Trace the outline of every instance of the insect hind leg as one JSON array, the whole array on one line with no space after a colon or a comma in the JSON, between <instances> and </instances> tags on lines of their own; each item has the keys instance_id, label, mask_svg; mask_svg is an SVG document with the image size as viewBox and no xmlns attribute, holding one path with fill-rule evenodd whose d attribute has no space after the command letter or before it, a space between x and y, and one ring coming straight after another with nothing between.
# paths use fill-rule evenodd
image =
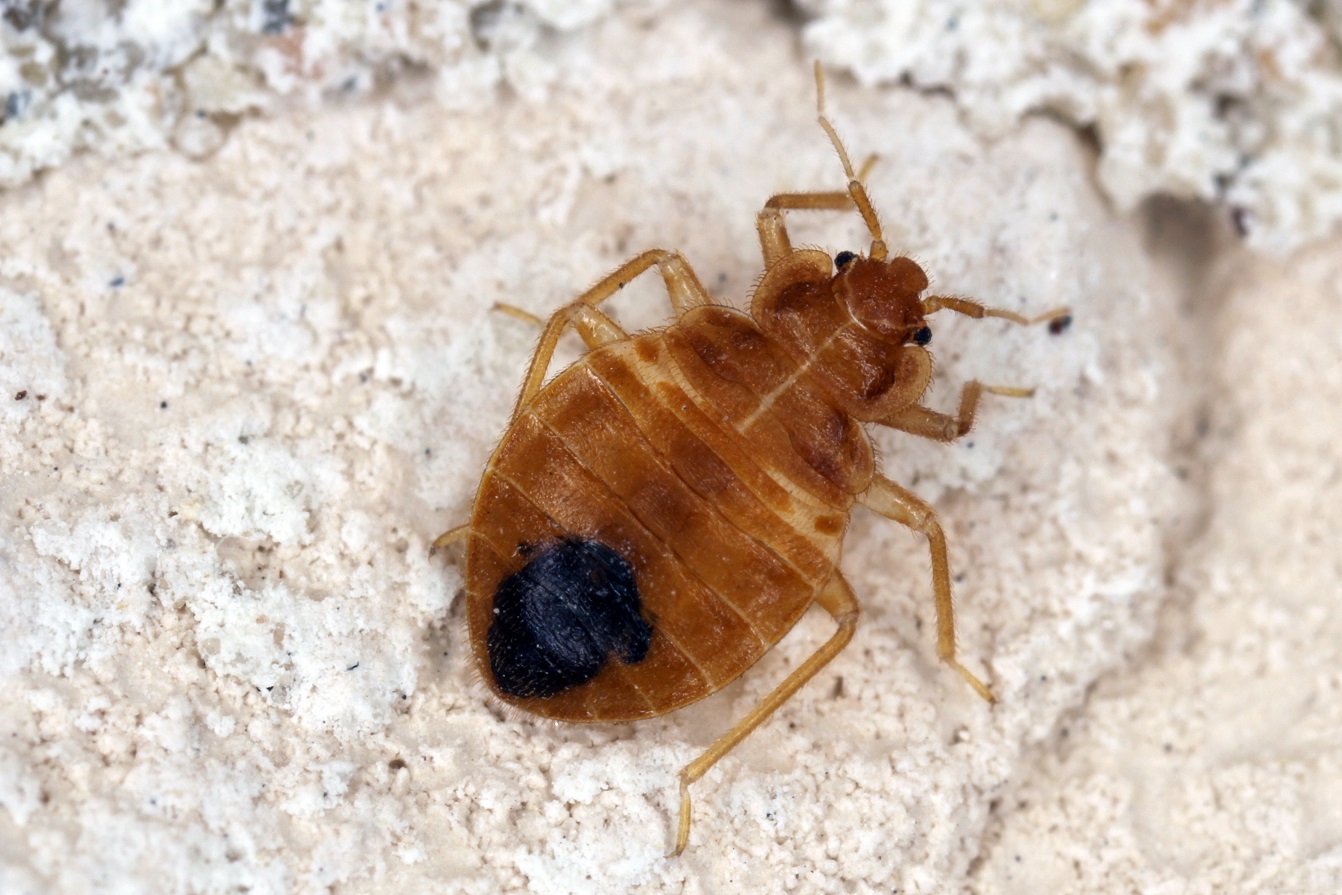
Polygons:
<instances>
[{"instance_id":1,"label":"insect hind leg","mask_svg":"<svg viewBox=\"0 0 1342 895\"><path fill-rule=\"evenodd\" d=\"M679 777L681 800L675 849L670 856L681 855L688 843L691 820L691 802L689 786L704 776L707 771L758 727L844 649L854 636L860 613L860 607L850 587L837 569L816 599L816 603L832 615L838 624L838 630L814 653L761 701L742 719L700 756L681 770Z\"/></svg>"}]
</instances>

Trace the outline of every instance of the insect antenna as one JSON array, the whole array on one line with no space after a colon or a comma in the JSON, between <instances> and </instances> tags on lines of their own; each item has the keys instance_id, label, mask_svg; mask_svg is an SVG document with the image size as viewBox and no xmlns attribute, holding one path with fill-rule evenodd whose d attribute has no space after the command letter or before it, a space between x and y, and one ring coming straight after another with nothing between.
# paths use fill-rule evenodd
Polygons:
<instances>
[{"instance_id":1,"label":"insect antenna","mask_svg":"<svg viewBox=\"0 0 1342 895\"><path fill-rule=\"evenodd\" d=\"M826 133L839 156L848 180L848 190L872 237L869 257L875 260L884 260L888 254L878 218L859 174L854 171L848 154L835 129L826 116L824 105L824 76L822 64L817 60L814 67L817 93L817 108L819 123ZM862 173L865 174L870 165L864 164Z\"/></svg>"}]
</instances>

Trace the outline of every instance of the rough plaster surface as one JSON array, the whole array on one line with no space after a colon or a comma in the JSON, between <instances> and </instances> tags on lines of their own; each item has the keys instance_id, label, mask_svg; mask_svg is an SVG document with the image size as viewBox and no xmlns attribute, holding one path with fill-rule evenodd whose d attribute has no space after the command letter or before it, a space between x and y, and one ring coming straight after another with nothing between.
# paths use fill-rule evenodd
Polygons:
<instances>
[{"instance_id":1,"label":"rough plaster surface","mask_svg":"<svg viewBox=\"0 0 1342 895\"><path fill-rule=\"evenodd\" d=\"M1337 3L1247 0L1196 3L1141 0L972 0L771 0L775 11L796 11L810 51L868 84L898 81L949 91L981 137L991 139L1013 130L1026 113L1046 112L1090 130L1102 150L1096 173L1107 195L1125 209L1159 193L1215 202L1253 246L1281 253L1324 235L1342 219L1342 16ZM25 0L0 6L0 184L17 184L85 149L109 155L169 147L200 158L218 150L240 118L339 95L364 95L409 74L418 76L447 108L486 104L500 83L535 101L560 77L553 46L617 10L638 11L666 4L650 0L461 0Z\"/></svg>"},{"instance_id":2,"label":"rough plaster surface","mask_svg":"<svg viewBox=\"0 0 1342 895\"><path fill-rule=\"evenodd\" d=\"M1301 890L1324 892L1337 854L1335 719L1309 709L1339 683L1323 669L1337 567L1325 564L1327 516L1292 513L1293 500L1326 500L1336 463L1321 461L1328 440L1259 419L1296 419L1280 402L1311 395L1299 412L1335 406L1339 385L1320 372L1336 347L1335 307L1324 262L1314 259L1304 298L1263 261L1250 278L1225 275L1226 302L1188 303L1217 240L1174 238L1152 227L1165 214L1115 215L1092 185L1096 158L1064 125L1032 119L986 146L946 98L832 82L831 109L854 154L881 153L870 184L893 245L927 266L937 287L1024 312L1071 304L1076 324L1060 337L999 322L937 321L935 406L950 407L966 378L1038 386L1034 399L985 403L978 432L954 448L880 434L886 469L941 508L958 578L963 658L991 678L1001 703L989 709L934 660L926 547L899 527L858 514L843 564L867 610L854 646L697 786L691 852L668 861L676 772L822 640L830 625L816 615L726 693L665 719L623 727L562 727L503 714L471 683L454 564L427 554L428 541L464 516L536 333L489 308L502 299L545 313L632 253L654 244L681 248L717 295L740 305L759 271L752 214L771 191L839 186L840 168L813 119L813 89L791 25L758 6L701 4L624 14L556 44L547 102L507 99L492 109L444 115L432 84L411 81L373 99L242 125L204 162L165 152L112 163L84 157L2 198L0 276L0 676L0 892L247 891L1027 891L1016 854L1038 858L1031 871L1084 892L1112 891L1112 873L1169 886L1232 879L1302 880ZM835 250L863 245L853 216L797 216L793 238ZM664 297L654 283L638 283L615 306L631 326L663 320ZM1292 849L1241 848L1277 812L1297 819ZM1264 543L1300 524L1298 561ZM1314 724L1289 746L1278 733L1296 715ZM1273 493L1279 511L1258 517L1244 507ZM1173 606L1156 648L1148 647L1162 605ZM1256 815L1222 813L1222 789ZM1162 719L1186 731L1166 752ZM1285 680L1313 688L1273 701ZM1309 642L1319 662L1291 665Z\"/></svg>"},{"instance_id":3,"label":"rough plaster surface","mask_svg":"<svg viewBox=\"0 0 1342 895\"><path fill-rule=\"evenodd\" d=\"M38 171L62 164L76 151L91 150L109 156L170 146L199 157L217 151L240 116L283 109L286 99L315 104L328 96L365 94L409 72L434 73L432 89L449 105L484 101L500 82L532 95L551 77L550 64L537 46L611 13L615 0L156 0L27 0L3 3L0 16L0 184L14 185Z\"/></svg>"},{"instance_id":4,"label":"rough plaster surface","mask_svg":"<svg viewBox=\"0 0 1342 895\"><path fill-rule=\"evenodd\" d=\"M1342 619L1338 611L1339 555L1335 536L1342 526L1342 468L1338 456L1338 403L1342 398L1342 243L1337 240L1283 267L1240 257L1218 262L1206 285L1213 324L1208 336L1210 392L1200 462L1205 463L1207 521L1178 564L1169 612L1152 651L1129 672L1102 683L1082 714L1064 726L1014 792L1015 808L985 852L976 891L998 893L1139 891L1157 893L1318 893L1342 891Z\"/></svg>"},{"instance_id":5,"label":"rough plaster surface","mask_svg":"<svg viewBox=\"0 0 1342 895\"><path fill-rule=\"evenodd\" d=\"M851 69L864 83L889 83L903 78L922 87L950 89L979 132L990 135L1013 129L1024 112L1043 111L1092 130L1102 152L1096 172L1103 189L1119 206L1129 208L1157 193L1214 202L1254 246L1281 253L1326 234L1342 220L1342 19L1338 4L1251 0L1199 3L1138 0L1013 0L984 3L971 0L919 4L888 0L797 0L816 17L806 27L807 46L819 55Z\"/></svg>"}]
</instances>

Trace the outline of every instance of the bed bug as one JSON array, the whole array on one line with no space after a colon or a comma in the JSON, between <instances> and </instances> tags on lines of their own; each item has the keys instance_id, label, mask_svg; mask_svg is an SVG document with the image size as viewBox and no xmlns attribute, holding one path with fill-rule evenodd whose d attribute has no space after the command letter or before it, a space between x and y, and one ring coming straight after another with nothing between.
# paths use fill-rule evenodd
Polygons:
<instances>
[{"instance_id":1,"label":"bed bug","mask_svg":"<svg viewBox=\"0 0 1342 895\"><path fill-rule=\"evenodd\" d=\"M716 304L680 253L655 248L633 258L546 320L506 430L483 474L469 523L441 535L435 548L465 539L469 639L481 677L495 698L545 718L576 722L625 722L669 713L722 689L753 665L816 603L833 617L838 629L820 648L679 775L680 807L674 855L687 847L691 813L690 787L850 643L860 606L837 566L850 511L859 503L926 536L931 550L938 656L990 702L991 690L957 660L947 543L933 508L878 471L865 426L873 423L946 443L970 432L982 394L1028 397L1030 390L966 383L956 413L937 412L919 403L932 379L930 315L941 310L1026 324L1064 318L1065 308L1032 319L955 296L923 295L930 282L917 262L890 254L866 188L824 111L824 73L816 66L818 117L848 177L846 191L775 194L756 216L765 269L747 313ZM785 210L855 210L872 237L867 254L793 248L784 224ZM632 279L656 267L664 282L675 318L665 329L628 334L600 306ZM545 384L557 342L572 327L588 352ZM512 315L543 323L525 311L501 305Z\"/></svg>"}]
</instances>

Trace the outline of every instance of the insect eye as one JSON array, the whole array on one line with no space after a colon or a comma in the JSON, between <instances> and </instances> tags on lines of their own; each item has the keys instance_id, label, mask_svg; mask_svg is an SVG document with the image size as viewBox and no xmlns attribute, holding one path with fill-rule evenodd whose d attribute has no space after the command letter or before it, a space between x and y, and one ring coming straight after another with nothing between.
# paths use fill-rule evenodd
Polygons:
<instances>
[{"instance_id":1,"label":"insect eye","mask_svg":"<svg viewBox=\"0 0 1342 895\"><path fill-rule=\"evenodd\" d=\"M929 326L925 326L917 330L913 335L913 341L919 346L924 346L930 343L932 336L932 332Z\"/></svg>"},{"instance_id":2,"label":"insect eye","mask_svg":"<svg viewBox=\"0 0 1342 895\"><path fill-rule=\"evenodd\" d=\"M856 257L855 253L848 251L842 251L836 255L834 260L836 268L841 270L854 260Z\"/></svg>"}]
</instances>

